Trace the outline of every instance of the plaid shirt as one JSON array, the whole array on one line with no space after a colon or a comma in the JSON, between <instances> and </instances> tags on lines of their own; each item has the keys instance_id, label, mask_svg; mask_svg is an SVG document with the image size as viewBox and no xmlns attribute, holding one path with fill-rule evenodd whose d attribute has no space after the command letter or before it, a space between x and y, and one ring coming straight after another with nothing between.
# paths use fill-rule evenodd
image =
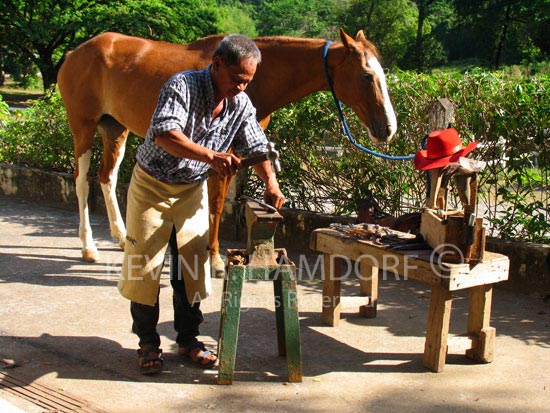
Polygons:
<instances>
[{"instance_id":1,"label":"plaid shirt","mask_svg":"<svg viewBox=\"0 0 550 413\"><path fill-rule=\"evenodd\" d=\"M209 165L203 162L174 156L155 144L154 137L172 130L179 130L194 142L218 152L226 152L232 144L237 155L247 157L267 151L267 139L256 118L256 111L246 93L240 93L232 99L226 99L224 110L216 119L212 120L212 114L214 107L214 87L210 75L210 66L201 71L187 71L176 74L166 82L161 91L155 112L143 144L138 148L136 158L139 165L153 177L164 182L181 184L197 182L206 179Z\"/></svg>"}]
</instances>

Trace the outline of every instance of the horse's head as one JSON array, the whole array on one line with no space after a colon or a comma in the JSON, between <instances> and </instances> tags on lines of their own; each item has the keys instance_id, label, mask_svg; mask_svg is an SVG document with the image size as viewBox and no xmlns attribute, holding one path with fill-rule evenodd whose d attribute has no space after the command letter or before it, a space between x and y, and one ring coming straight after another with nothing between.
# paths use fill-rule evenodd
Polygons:
<instances>
[{"instance_id":1,"label":"horse's head","mask_svg":"<svg viewBox=\"0 0 550 413\"><path fill-rule=\"evenodd\" d=\"M333 81L336 94L341 101L352 108L357 115L369 130L371 139L376 143L388 142L396 132L397 124L395 113L388 94L384 72L379 62L377 51L374 45L365 38L363 31L358 32L355 40L350 37L341 28L340 33L342 42L346 51L344 60L334 67Z\"/></svg>"}]
</instances>

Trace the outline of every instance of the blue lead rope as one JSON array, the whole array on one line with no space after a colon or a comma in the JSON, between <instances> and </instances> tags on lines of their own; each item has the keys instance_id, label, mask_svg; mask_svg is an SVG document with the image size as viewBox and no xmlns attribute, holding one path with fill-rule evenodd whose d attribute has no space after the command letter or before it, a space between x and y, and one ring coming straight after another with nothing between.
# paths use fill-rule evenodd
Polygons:
<instances>
[{"instance_id":1,"label":"blue lead rope","mask_svg":"<svg viewBox=\"0 0 550 413\"><path fill-rule=\"evenodd\" d=\"M394 156L381 153L370 149L358 143L354 138L351 132L344 116L341 103L337 97L334 90L333 83L329 75L327 59L328 51L330 45L333 41L328 40L324 46L323 55L323 59L325 75L331 91L338 113L340 122L342 126L342 133L345 134L353 145L360 150L375 156L388 160L408 160L413 159L415 155Z\"/></svg>"}]
</instances>

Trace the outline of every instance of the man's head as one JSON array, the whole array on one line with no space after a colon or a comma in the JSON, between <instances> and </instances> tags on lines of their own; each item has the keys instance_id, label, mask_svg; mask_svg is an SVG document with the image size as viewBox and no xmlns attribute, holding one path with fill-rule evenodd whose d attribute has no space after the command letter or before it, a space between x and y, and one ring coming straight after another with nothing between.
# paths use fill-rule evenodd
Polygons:
<instances>
[{"instance_id":1,"label":"man's head","mask_svg":"<svg viewBox=\"0 0 550 413\"><path fill-rule=\"evenodd\" d=\"M212 75L218 94L222 97L231 98L245 90L255 73L258 65L261 61L261 54L255 43L250 39L242 35L234 34L226 37L221 41L214 53L212 64Z\"/></svg>"}]
</instances>

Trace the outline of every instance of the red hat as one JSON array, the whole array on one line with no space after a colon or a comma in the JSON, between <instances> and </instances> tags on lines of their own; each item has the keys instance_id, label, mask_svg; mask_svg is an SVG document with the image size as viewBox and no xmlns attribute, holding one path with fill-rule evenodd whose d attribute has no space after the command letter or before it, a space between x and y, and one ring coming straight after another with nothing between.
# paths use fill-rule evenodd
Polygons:
<instances>
[{"instance_id":1,"label":"red hat","mask_svg":"<svg viewBox=\"0 0 550 413\"><path fill-rule=\"evenodd\" d=\"M450 163L457 162L459 158L465 156L477 146L477 142L471 142L464 148L456 128L448 128L450 129L437 130L430 133L427 140L426 150L421 150L415 155L414 162L416 169L422 170L426 170L438 168L446 166Z\"/></svg>"}]
</instances>

